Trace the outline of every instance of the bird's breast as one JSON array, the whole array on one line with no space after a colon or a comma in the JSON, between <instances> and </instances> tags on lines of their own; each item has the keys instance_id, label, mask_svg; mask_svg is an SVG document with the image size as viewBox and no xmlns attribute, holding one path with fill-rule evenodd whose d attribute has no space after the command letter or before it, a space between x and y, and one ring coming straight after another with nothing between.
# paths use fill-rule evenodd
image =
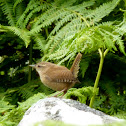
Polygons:
<instances>
[{"instance_id":1,"label":"bird's breast","mask_svg":"<svg viewBox=\"0 0 126 126\"><path fill-rule=\"evenodd\" d=\"M74 86L75 83L73 82L63 82L63 80L58 80L55 82L51 80L52 79L47 76L44 75L40 77L41 80L44 85L56 91L60 91L66 88L67 89L68 89Z\"/></svg>"}]
</instances>

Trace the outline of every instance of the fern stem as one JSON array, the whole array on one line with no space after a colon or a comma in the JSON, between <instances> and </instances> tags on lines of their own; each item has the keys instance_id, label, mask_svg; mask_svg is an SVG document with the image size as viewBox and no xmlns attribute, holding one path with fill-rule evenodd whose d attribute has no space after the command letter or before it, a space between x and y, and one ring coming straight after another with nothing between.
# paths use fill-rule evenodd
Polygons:
<instances>
[{"instance_id":1,"label":"fern stem","mask_svg":"<svg viewBox=\"0 0 126 126\"><path fill-rule=\"evenodd\" d=\"M32 64L32 42L31 40L29 47L29 65ZM32 68L30 67L29 66L28 79L28 84L31 80Z\"/></svg>"},{"instance_id":2,"label":"fern stem","mask_svg":"<svg viewBox=\"0 0 126 126\"><path fill-rule=\"evenodd\" d=\"M109 51L109 49L106 49L104 52L104 58Z\"/></svg>"},{"instance_id":3,"label":"fern stem","mask_svg":"<svg viewBox=\"0 0 126 126\"><path fill-rule=\"evenodd\" d=\"M125 6L126 9L126 1L124 0Z\"/></svg>"},{"instance_id":4,"label":"fern stem","mask_svg":"<svg viewBox=\"0 0 126 126\"><path fill-rule=\"evenodd\" d=\"M49 35L48 28L45 28L46 35L47 39Z\"/></svg>"},{"instance_id":5,"label":"fern stem","mask_svg":"<svg viewBox=\"0 0 126 126\"><path fill-rule=\"evenodd\" d=\"M90 26L90 24L88 24L87 20L79 13L75 11L70 10L72 11L70 12L72 12L79 16L85 23L89 28Z\"/></svg>"},{"instance_id":6,"label":"fern stem","mask_svg":"<svg viewBox=\"0 0 126 126\"><path fill-rule=\"evenodd\" d=\"M100 56L100 62L99 66L98 71L95 82L93 92L94 93L91 99L89 107L90 106L92 108L95 98L96 94L96 92L100 78L101 74L104 61L105 56L109 50L107 48L104 52L103 49L98 49Z\"/></svg>"}]
</instances>

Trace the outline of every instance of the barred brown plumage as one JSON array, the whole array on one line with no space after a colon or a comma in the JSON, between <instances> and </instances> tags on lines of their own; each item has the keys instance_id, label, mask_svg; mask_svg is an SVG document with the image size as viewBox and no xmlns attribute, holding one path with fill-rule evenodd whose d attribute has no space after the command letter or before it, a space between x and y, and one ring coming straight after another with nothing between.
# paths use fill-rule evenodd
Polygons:
<instances>
[{"instance_id":1,"label":"barred brown plumage","mask_svg":"<svg viewBox=\"0 0 126 126\"><path fill-rule=\"evenodd\" d=\"M74 86L75 84L75 83L79 82L78 78L77 78L79 70L79 65L82 55L83 54L79 53L78 54L76 57L70 70L63 66L59 66L53 63L47 62L43 62L45 61L35 64L36 65L31 65L29 66L34 67L39 74L41 80L43 84L52 89L56 91L61 91L56 95L55 95L56 97L59 93L63 92L64 93L63 96L67 91L67 90Z\"/></svg>"}]
</instances>

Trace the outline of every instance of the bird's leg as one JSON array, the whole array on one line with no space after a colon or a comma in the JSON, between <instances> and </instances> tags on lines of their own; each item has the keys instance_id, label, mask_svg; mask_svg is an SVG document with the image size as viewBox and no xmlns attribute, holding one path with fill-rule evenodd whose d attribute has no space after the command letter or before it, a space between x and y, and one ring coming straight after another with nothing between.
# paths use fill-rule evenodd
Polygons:
<instances>
[{"instance_id":1,"label":"bird's leg","mask_svg":"<svg viewBox=\"0 0 126 126\"><path fill-rule=\"evenodd\" d=\"M67 90L65 87L64 89L59 92L55 95L52 97L57 97L59 94L63 92L63 95L60 96L61 98L66 94Z\"/></svg>"},{"instance_id":2,"label":"bird's leg","mask_svg":"<svg viewBox=\"0 0 126 126\"><path fill-rule=\"evenodd\" d=\"M63 90L63 94L59 97L62 98L67 92L67 90L66 90L64 92Z\"/></svg>"}]
</instances>

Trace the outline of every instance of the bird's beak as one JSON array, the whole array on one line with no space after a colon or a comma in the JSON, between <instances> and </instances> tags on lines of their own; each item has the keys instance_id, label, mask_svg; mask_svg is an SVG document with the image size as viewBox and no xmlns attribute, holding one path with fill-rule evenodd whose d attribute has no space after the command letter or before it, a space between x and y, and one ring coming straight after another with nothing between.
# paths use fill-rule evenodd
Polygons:
<instances>
[{"instance_id":1,"label":"bird's beak","mask_svg":"<svg viewBox=\"0 0 126 126\"><path fill-rule=\"evenodd\" d=\"M31 67L35 68L35 65L28 65Z\"/></svg>"}]
</instances>

